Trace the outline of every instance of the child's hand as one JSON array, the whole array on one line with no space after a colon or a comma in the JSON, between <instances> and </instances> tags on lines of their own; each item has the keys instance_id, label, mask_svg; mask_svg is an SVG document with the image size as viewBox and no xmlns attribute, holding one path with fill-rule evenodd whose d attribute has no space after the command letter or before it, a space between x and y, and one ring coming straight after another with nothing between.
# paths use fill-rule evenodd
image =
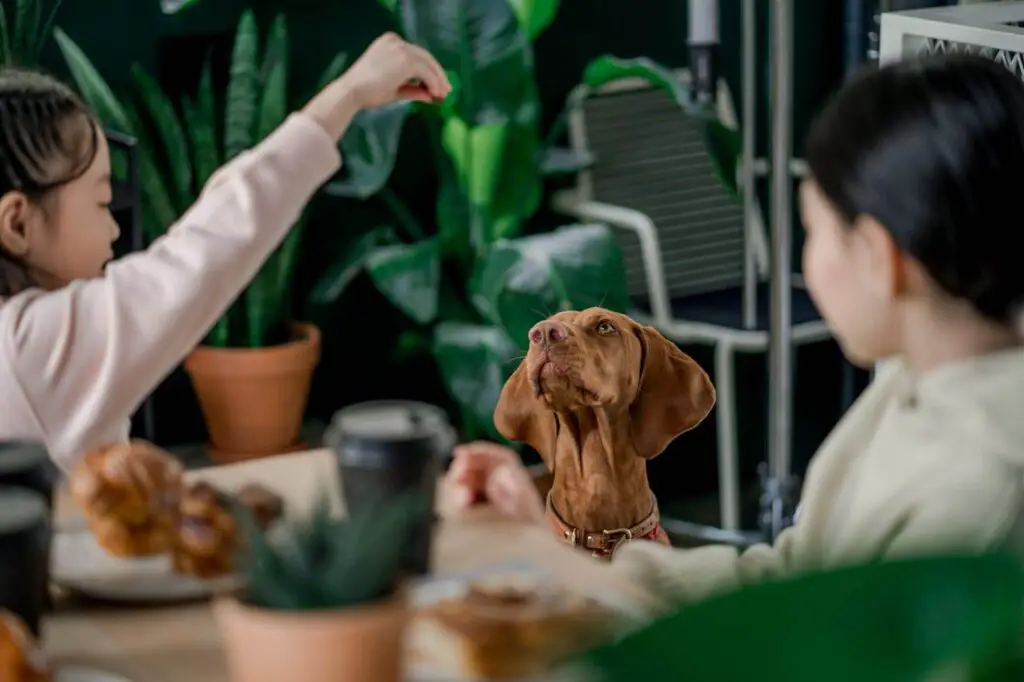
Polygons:
<instances>
[{"instance_id":1,"label":"child's hand","mask_svg":"<svg viewBox=\"0 0 1024 682\"><path fill-rule=\"evenodd\" d=\"M387 33L376 39L357 61L349 68L341 78L353 94L360 108L377 107L401 100L414 100L431 102L443 100L452 89L442 66L424 49L405 41L394 33Z\"/></svg>"},{"instance_id":2,"label":"child's hand","mask_svg":"<svg viewBox=\"0 0 1024 682\"><path fill-rule=\"evenodd\" d=\"M465 509L479 502L489 503L507 517L527 522L540 522L544 517L544 504L531 477L515 451L507 447L487 442L479 441L455 447L454 458L446 478L452 494L452 503L458 509Z\"/></svg>"}]
</instances>

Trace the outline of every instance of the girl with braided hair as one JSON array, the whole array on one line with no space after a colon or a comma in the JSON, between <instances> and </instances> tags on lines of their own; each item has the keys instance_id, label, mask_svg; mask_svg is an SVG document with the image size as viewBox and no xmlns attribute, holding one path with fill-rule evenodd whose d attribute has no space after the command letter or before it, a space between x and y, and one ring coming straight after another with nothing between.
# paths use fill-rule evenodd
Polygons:
<instances>
[{"instance_id":1,"label":"girl with braided hair","mask_svg":"<svg viewBox=\"0 0 1024 682\"><path fill-rule=\"evenodd\" d=\"M204 336L287 233L314 191L337 170L340 160L336 144L358 111L403 99L437 101L449 94L450 86L442 68L427 52L389 33L376 40L355 63L259 145L229 162L214 175L197 201L166 234L147 250L110 263L118 228L108 209L111 198L109 149L94 115L71 90L49 76L17 70L0 70L0 440L41 440L61 467L71 468L84 451L128 439L128 418L140 403Z\"/></svg>"}]
</instances>

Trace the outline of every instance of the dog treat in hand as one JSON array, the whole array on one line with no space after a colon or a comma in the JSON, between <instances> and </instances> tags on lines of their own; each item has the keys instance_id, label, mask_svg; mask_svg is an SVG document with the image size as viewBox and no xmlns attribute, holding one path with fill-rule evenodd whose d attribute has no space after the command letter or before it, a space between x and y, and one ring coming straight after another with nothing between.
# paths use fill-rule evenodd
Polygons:
<instances>
[{"instance_id":1,"label":"dog treat in hand","mask_svg":"<svg viewBox=\"0 0 1024 682\"><path fill-rule=\"evenodd\" d=\"M609 611L592 600L529 581L523 584L507 576L496 576L492 580L474 582L460 595L444 599L415 614L410 631L410 647L414 665L424 665L432 671L452 679L506 679L532 676L547 672L564 657L599 642L613 633L614 617Z\"/></svg>"},{"instance_id":2,"label":"dog treat in hand","mask_svg":"<svg viewBox=\"0 0 1024 682\"><path fill-rule=\"evenodd\" d=\"M183 466L172 455L145 441L134 440L129 443L113 445L87 452L71 474L69 484L72 497L81 508L98 544L112 555L123 557L151 556L170 550L176 530L177 507L182 485Z\"/></svg>"},{"instance_id":3,"label":"dog treat in hand","mask_svg":"<svg viewBox=\"0 0 1024 682\"><path fill-rule=\"evenodd\" d=\"M52 676L47 660L35 639L17 616L0 608L0 682L51 682Z\"/></svg>"}]
</instances>

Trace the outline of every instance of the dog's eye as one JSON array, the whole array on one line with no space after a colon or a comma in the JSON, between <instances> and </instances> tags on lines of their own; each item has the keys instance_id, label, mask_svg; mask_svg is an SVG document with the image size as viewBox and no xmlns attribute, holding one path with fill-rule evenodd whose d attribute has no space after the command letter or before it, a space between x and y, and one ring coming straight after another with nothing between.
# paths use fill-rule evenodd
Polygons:
<instances>
[{"instance_id":1,"label":"dog's eye","mask_svg":"<svg viewBox=\"0 0 1024 682\"><path fill-rule=\"evenodd\" d=\"M609 334L615 332L615 327L610 323L606 321L601 321L596 325L595 330L600 334Z\"/></svg>"}]
</instances>

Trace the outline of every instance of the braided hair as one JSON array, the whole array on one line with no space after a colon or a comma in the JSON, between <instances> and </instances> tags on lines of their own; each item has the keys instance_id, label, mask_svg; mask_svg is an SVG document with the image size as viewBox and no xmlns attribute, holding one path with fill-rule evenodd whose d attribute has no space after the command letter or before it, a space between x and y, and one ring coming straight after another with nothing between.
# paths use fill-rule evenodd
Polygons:
<instances>
[{"instance_id":1,"label":"braided hair","mask_svg":"<svg viewBox=\"0 0 1024 682\"><path fill-rule=\"evenodd\" d=\"M44 208L54 190L82 176L93 163L99 148L99 134L95 119L87 106L71 89L50 76L28 70L0 68L0 197L18 191ZM33 285L27 267L0 245L0 298L12 295Z\"/></svg>"}]
</instances>

